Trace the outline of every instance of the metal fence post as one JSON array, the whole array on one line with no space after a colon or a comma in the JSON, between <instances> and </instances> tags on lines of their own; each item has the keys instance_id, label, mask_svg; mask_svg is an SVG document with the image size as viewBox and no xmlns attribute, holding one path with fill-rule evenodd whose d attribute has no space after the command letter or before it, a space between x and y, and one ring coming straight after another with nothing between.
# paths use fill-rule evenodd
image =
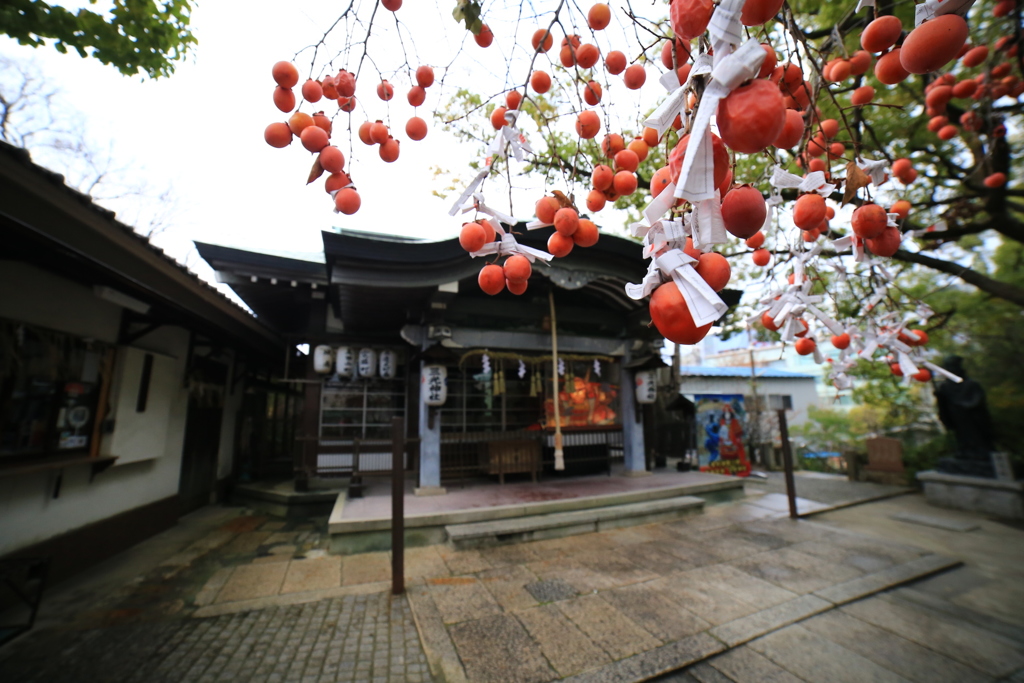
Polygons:
<instances>
[{"instance_id":1,"label":"metal fence post","mask_svg":"<svg viewBox=\"0 0 1024 683\"><path fill-rule=\"evenodd\" d=\"M398 595L404 593L404 467L405 443L404 420L400 417L394 417L391 424L392 434L392 521L391 525L392 535L391 549L392 555L392 593Z\"/></svg>"},{"instance_id":2,"label":"metal fence post","mask_svg":"<svg viewBox=\"0 0 1024 683\"><path fill-rule=\"evenodd\" d=\"M787 496L789 505L790 517L794 519L798 518L795 489L793 462L788 433L788 426L784 409L779 409L778 414L779 424L783 458Z\"/></svg>"}]
</instances>

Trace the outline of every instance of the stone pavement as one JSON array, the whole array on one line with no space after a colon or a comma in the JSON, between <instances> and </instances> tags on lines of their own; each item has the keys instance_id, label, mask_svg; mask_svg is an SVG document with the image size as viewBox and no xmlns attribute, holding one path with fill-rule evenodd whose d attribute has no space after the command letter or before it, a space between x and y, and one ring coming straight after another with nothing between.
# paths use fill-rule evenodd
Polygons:
<instances>
[{"instance_id":1,"label":"stone pavement","mask_svg":"<svg viewBox=\"0 0 1024 683\"><path fill-rule=\"evenodd\" d=\"M474 551L454 551L443 546L432 547L444 564L435 560L436 571L409 586L409 598L435 675L449 681L641 681L725 653L697 670L674 675L692 677L711 667L720 677L707 680L771 680L773 669L781 680L815 680L812 666L796 676L756 649L776 641L776 649L813 661L818 643L807 646L798 636L819 615L837 615L837 608L901 584L957 565L957 561L910 546L855 534L813 522L781 519L782 497L769 493L736 505L711 506L704 515L680 521ZM1005 644L1004 665L1024 667L1024 639ZM742 667L725 674L719 670L739 656L764 662L741 676ZM867 677L852 675L845 681L871 680L873 662L865 658ZM945 657L930 650L937 668L943 668Z\"/></svg>"},{"instance_id":2,"label":"stone pavement","mask_svg":"<svg viewBox=\"0 0 1024 683\"><path fill-rule=\"evenodd\" d=\"M341 557L326 555L326 519L303 523L265 517L240 508L211 508L184 519L180 527L144 543L46 598L38 629L0 650L0 681L501 681L687 681L943 681L1024 680L1024 532L976 516L929 508L919 496L904 496L818 515L811 520L788 521L784 496L749 487L746 500L708 507L705 514L680 521L472 551L435 546L406 551L407 597L389 597L390 559L386 552ZM929 515L950 522L936 526L904 521Z\"/></svg>"},{"instance_id":3,"label":"stone pavement","mask_svg":"<svg viewBox=\"0 0 1024 683\"><path fill-rule=\"evenodd\" d=\"M913 490L906 487L880 484L868 482L852 482L844 475L830 474L808 471L796 471L794 481L797 495L802 498L828 507L872 500L896 495ZM752 478L748 479L746 486L749 491L782 494L786 493L784 473L780 472L767 472L767 479L763 480ZM807 511L812 511L813 508L798 507L798 513L802 514Z\"/></svg>"},{"instance_id":4,"label":"stone pavement","mask_svg":"<svg viewBox=\"0 0 1024 683\"><path fill-rule=\"evenodd\" d=\"M406 598L390 596L388 557L343 558L326 556L326 518L308 522L269 518L241 508L207 508L183 519L179 527L153 538L46 594L37 628L0 650L0 681L76 682L107 681L210 681L324 682L329 681L429 681L431 677Z\"/></svg>"}]
</instances>

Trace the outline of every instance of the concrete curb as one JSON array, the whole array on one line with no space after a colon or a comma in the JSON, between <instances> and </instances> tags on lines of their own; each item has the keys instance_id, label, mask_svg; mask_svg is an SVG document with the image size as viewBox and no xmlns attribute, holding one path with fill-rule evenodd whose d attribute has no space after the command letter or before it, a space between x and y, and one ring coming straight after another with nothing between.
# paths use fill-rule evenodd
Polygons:
<instances>
[{"instance_id":1,"label":"concrete curb","mask_svg":"<svg viewBox=\"0 0 1024 683\"><path fill-rule=\"evenodd\" d=\"M383 592L389 590L391 586L390 581L361 584L294 593L270 596L211 605L196 610L190 617L195 618L204 618L264 609L271 607L301 604L350 595L359 595Z\"/></svg>"},{"instance_id":2,"label":"concrete curb","mask_svg":"<svg viewBox=\"0 0 1024 683\"><path fill-rule=\"evenodd\" d=\"M867 498L850 501L845 502L822 508L801 513L798 513L798 518L805 518L837 510L896 497L913 493L917 493L917 489L911 488L907 488L899 491L881 494Z\"/></svg>"}]
</instances>

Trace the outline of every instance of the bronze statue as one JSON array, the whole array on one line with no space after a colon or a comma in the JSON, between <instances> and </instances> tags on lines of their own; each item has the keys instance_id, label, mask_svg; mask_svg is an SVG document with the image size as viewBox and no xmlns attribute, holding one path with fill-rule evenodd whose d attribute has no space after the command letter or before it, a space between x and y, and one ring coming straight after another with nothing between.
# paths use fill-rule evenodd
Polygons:
<instances>
[{"instance_id":1,"label":"bronze statue","mask_svg":"<svg viewBox=\"0 0 1024 683\"><path fill-rule=\"evenodd\" d=\"M956 457L940 459L935 467L937 471L968 476L995 477L990 453L994 451L991 421L986 402L984 390L979 383L967 377L961 356L949 356L943 363L943 368L964 379L959 384L948 379L940 383L934 390L941 422L956 437Z\"/></svg>"}]
</instances>

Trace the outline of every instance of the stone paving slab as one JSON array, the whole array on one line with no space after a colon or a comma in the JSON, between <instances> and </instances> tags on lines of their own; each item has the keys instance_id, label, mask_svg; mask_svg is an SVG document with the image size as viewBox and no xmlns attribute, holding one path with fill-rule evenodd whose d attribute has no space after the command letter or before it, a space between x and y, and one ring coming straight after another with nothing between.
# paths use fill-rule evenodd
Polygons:
<instances>
[{"instance_id":1,"label":"stone paving slab","mask_svg":"<svg viewBox=\"0 0 1024 683\"><path fill-rule=\"evenodd\" d=\"M738 647L710 659L702 665L703 676L698 675L697 679L702 683L706 683L712 679L712 672L716 672L720 676L717 680L729 683L801 683L802 680L749 647Z\"/></svg>"},{"instance_id":2,"label":"stone paving slab","mask_svg":"<svg viewBox=\"0 0 1024 683\"><path fill-rule=\"evenodd\" d=\"M959 662L995 677L1009 676L1024 667L1024 644L1014 642L984 629L968 624L959 623L946 616L916 605L895 604L889 596L879 596L841 607L843 612L879 627L898 634L911 641L928 648L940 651Z\"/></svg>"},{"instance_id":3,"label":"stone paving slab","mask_svg":"<svg viewBox=\"0 0 1024 683\"><path fill-rule=\"evenodd\" d=\"M724 650L724 645L704 632L634 656L614 663L610 665L566 679L570 683L619 683L644 681L694 662L698 662Z\"/></svg>"},{"instance_id":4,"label":"stone paving slab","mask_svg":"<svg viewBox=\"0 0 1024 683\"><path fill-rule=\"evenodd\" d=\"M459 623L451 627L450 632L466 671L467 679L476 683L544 683L558 678L558 674L552 669L537 643L532 639L519 621L510 614L495 614L481 619Z\"/></svg>"},{"instance_id":5,"label":"stone paving slab","mask_svg":"<svg viewBox=\"0 0 1024 683\"><path fill-rule=\"evenodd\" d=\"M961 565L959 561L937 555L926 555L903 564L897 565L884 570L816 591L815 595L837 605L851 602L894 587L906 582L919 579L934 573L946 570Z\"/></svg>"},{"instance_id":6,"label":"stone paving slab","mask_svg":"<svg viewBox=\"0 0 1024 683\"><path fill-rule=\"evenodd\" d=\"M834 606L827 601L812 595L804 595L786 602L711 629L709 633L729 646L734 647L793 623L830 609Z\"/></svg>"},{"instance_id":7,"label":"stone paving slab","mask_svg":"<svg viewBox=\"0 0 1024 683\"><path fill-rule=\"evenodd\" d=\"M516 616L526 629L533 640L539 644L543 654L561 677L577 674L585 670L611 663L611 658L588 637L554 605L542 605L537 607L517 612Z\"/></svg>"},{"instance_id":8,"label":"stone paving slab","mask_svg":"<svg viewBox=\"0 0 1024 683\"><path fill-rule=\"evenodd\" d=\"M808 630L798 623L769 634L750 643L749 647L804 680L816 683L862 683L867 680L876 683L906 683L907 679L866 658Z\"/></svg>"},{"instance_id":9,"label":"stone paving slab","mask_svg":"<svg viewBox=\"0 0 1024 683\"><path fill-rule=\"evenodd\" d=\"M838 610L816 616L804 623L804 627L876 663L917 683L981 683L993 680L989 676L968 667L940 653L912 642L895 633L870 624Z\"/></svg>"},{"instance_id":10,"label":"stone paving slab","mask_svg":"<svg viewBox=\"0 0 1024 683\"><path fill-rule=\"evenodd\" d=\"M598 595L585 595L574 599L555 603L558 609L599 647L615 660L621 659L656 647L664 644Z\"/></svg>"},{"instance_id":11,"label":"stone paving slab","mask_svg":"<svg viewBox=\"0 0 1024 683\"><path fill-rule=\"evenodd\" d=\"M891 515L891 518L900 521L934 527L948 531L961 532L967 532L979 529L980 525L974 521L966 521L955 519L951 519L934 515L925 515L916 513L905 512Z\"/></svg>"}]
</instances>

